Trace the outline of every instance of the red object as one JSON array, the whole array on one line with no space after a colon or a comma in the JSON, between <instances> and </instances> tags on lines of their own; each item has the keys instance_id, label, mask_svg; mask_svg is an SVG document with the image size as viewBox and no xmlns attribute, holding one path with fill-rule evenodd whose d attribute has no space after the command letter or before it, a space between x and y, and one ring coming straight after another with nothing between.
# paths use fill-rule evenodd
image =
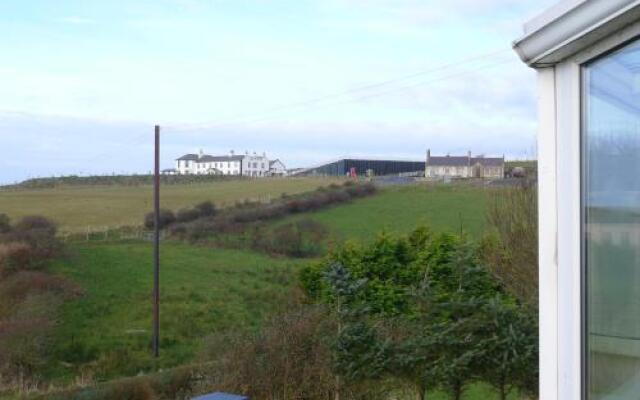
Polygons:
<instances>
[{"instance_id":1,"label":"red object","mask_svg":"<svg viewBox=\"0 0 640 400\"><path fill-rule=\"evenodd\" d=\"M350 170L350 174L348 175L352 178L357 178L357 174L356 169L355 167L351 167Z\"/></svg>"}]
</instances>

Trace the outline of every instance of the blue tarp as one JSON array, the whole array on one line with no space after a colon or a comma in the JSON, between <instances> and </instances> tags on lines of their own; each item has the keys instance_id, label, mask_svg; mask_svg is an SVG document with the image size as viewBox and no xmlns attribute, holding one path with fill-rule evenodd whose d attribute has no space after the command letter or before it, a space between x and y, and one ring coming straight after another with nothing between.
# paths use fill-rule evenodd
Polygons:
<instances>
[{"instance_id":1,"label":"blue tarp","mask_svg":"<svg viewBox=\"0 0 640 400\"><path fill-rule=\"evenodd\" d=\"M245 396L218 392L214 393L200 396L192 399L193 400L249 400L249 398Z\"/></svg>"}]
</instances>

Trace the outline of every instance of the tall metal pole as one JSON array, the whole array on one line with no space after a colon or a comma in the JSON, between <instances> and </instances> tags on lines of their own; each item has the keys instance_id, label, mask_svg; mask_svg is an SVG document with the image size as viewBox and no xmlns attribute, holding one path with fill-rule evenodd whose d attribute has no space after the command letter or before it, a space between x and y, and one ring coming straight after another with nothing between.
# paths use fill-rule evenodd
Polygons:
<instances>
[{"instance_id":1,"label":"tall metal pole","mask_svg":"<svg viewBox=\"0 0 640 400\"><path fill-rule=\"evenodd\" d=\"M155 128L154 171L154 238L153 261L154 274L153 291L153 336L152 340L153 356L158 358L159 354L159 302L160 298L159 293L159 268L160 256L159 252L160 240L160 172L159 164L160 134L160 126L156 125Z\"/></svg>"}]
</instances>

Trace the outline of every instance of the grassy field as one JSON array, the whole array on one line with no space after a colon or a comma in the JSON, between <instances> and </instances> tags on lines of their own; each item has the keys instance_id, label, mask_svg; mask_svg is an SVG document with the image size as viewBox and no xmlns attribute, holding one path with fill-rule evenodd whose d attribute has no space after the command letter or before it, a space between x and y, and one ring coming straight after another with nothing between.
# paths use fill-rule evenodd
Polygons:
<instances>
[{"instance_id":1,"label":"grassy field","mask_svg":"<svg viewBox=\"0 0 640 400\"><path fill-rule=\"evenodd\" d=\"M66 260L60 260L54 270L80 284L86 292L84 296L65 305L61 324L57 330L50 374L52 378L63 378L79 371L60 367L59 361L77 365L91 363L91 369L101 378L119 375L133 375L152 368L175 366L192 360L206 336L220 330L244 326L254 326L284 302L294 279L293 271L300 262L284 259L275 259L251 253L191 246L185 244L168 242L162 246L161 299L161 358L156 362L150 358L151 296L151 243L133 243L72 245Z\"/></svg>"},{"instance_id":2,"label":"grassy field","mask_svg":"<svg viewBox=\"0 0 640 400\"><path fill-rule=\"evenodd\" d=\"M342 206L330 208L316 212L299 215L277 222L279 224L303 218L311 218L325 225L339 241L350 239L369 240L382 231L406 233L423 224L439 231L465 232L472 236L480 234L485 228L485 211L490 189L467 185L433 185L420 184L416 185L383 188L379 194Z\"/></svg>"},{"instance_id":3,"label":"grassy field","mask_svg":"<svg viewBox=\"0 0 640 400\"><path fill-rule=\"evenodd\" d=\"M221 320L228 326L256 324L282 300L294 279L292 270L303 261L281 258L272 258L245 251L216 249L168 241L162 247L162 298L163 354L159 362L161 366L177 365L191 359L197 350L202 337L223 327ZM150 301L151 244L143 242L79 244L71 244L70 256L56 264L56 271L80 284L87 292L84 297L67 304L57 339L56 358L73 363L81 363L99 357L106 377L112 368L108 363L123 362L131 367L130 374L150 366L148 347L151 305ZM379 194L344 205L308 214L298 215L273 224L284 223L294 218L313 218L328 227L334 238L369 240L382 230L408 232L420 224L426 224L437 230L466 231L473 235L480 233L484 226L484 209L487 195L484 189L470 186L439 186L417 185L383 189Z\"/></svg>"},{"instance_id":4,"label":"grassy field","mask_svg":"<svg viewBox=\"0 0 640 400\"><path fill-rule=\"evenodd\" d=\"M106 226L113 227L125 225L141 225L144 214L152 209L152 185L132 186L108 186L66 186L47 189L0 190L0 212L15 218L34 214L47 216L59 223L62 230L71 231L80 231L90 226L96 228ZM206 200L211 200L219 206L223 206L247 199L259 199L264 200L279 196L283 193L294 194L311 190L337 180L330 178L307 178L269 179L265 178L257 180L232 180L209 183L165 185L161 190L162 207L175 210L193 205Z\"/></svg>"},{"instance_id":5,"label":"grassy field","mask_svg":"<svg viewBox=\"0 0 640 400\"><path fill-rule=\"evenodd\" d=\"M69 254L55 265L55 272L70 278L85 290L85 296L65 304L46 376L57 382L66 382L81 373L87 373L101 380L180 365L195 361L206 337L216 332L258 326L263 318L281 307L295 282L295 270L308 261L269 257L247 251L217 249L169 241L162 245L161 306L161 357L157 360L150 358L151 274L151 244L146 242L69 243ZM271 223L275 225L302 218L312 218L326 226L337 241L350 239L369 240L381 231L407 232L424 223L436 230L464 231L475 237L485 229L485 210L489 191L481 187L464 185L421 185L386 187L374 196L315 212L293 216ZM141 215L148 206L149 188L102 187L76 188L0 193L0 212L7 210L5 204L11 204L16 214L20 196L29 197L33 207L51 202L46 214L70 227L86 225L87 220L107 198L113 207L122 207L130 217ZM264 192L276 195L313 189L328 182L324 180L301 179L289 181L220 182L221 189L213 184L167 187L164 193L165 205L174 208L191 205L207 198L221 203L252 197ZM474 385L465 396L465 400L496 399L495 393L483 385ZM110 211L97 214L104 222L119 214ZM73 206L65 207L65 196L75 196ZM444 400L446 396L432 392L430 399ZM32 208L21 214L44 213ZM82 214L75 216L73 207L81 207Z\"/></svg>"}]
</instances>

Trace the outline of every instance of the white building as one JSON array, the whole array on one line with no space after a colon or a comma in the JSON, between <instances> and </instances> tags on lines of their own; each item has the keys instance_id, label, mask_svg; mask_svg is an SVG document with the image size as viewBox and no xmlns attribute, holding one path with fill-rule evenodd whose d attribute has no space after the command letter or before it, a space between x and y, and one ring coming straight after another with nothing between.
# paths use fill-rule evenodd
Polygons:
<instances>
[{"instance_id":1,"label":"white building","mask_svg":"<svg viewBox=\"0 0 640 400\"><path fill-rule=\"evenodd\" d=\"M201 150L199 154L187 154L175 160L175 169L178 174L185 175L193 174L196 175L225 175L238 176L261 177L269 176L269 161L265 154L259 155L254 152L251 156L247 151L244 155L236 155L233 151L228 155L220 156L206 155Z\"/></svg>"},{"instance_id":2,"label":"white building","mask_svg":"<svg viewBox=\"0 0 640 400\"><path fill-rule=\"evenodd\" d=\"M272 176L278 176L282 177L287 175L287 170L284 164L278 159L269 162L269 175Z\"/></svg>"},{"instance_id":3,"label":"white building","mask_svg":"<svg viewBox=\"0 0 640 400\"><path fill-rule=\"evenodd\" d=\"M539 129L538 140L539 200L540 400L628 400L640 398L640 18L640 0L569 0L560 3L525 25L525 36L513 45L522 60L538 72Z\"/></svg>"},{"instance_id":4,"label":"white building","mask_svg":"<svg viewBox=\"0 0 640 400\"><path fill-rule=\"evenodd\" d=\"M427 154L425 166L425 177L430 178L446 177L467 178L504 178L504 157L489 157L479 156L473 157L470 151L464 156L432 156L430 150L427 150Z\"/></svg>"}]
</instances>

